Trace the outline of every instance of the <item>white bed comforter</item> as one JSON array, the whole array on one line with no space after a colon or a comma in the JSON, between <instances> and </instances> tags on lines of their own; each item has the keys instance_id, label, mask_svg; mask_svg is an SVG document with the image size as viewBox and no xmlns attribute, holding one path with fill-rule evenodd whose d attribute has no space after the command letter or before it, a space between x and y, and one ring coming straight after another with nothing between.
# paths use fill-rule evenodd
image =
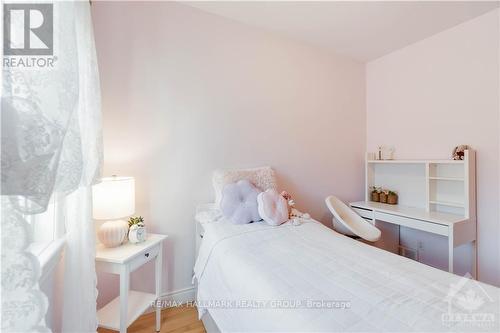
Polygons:
<instances>
[{"instance_id":1,"label":"white bed comforter","mask_svg":"<svg viewBox=\"0 0 500 333\"><path fill-rule=\"evenodd\" d=\"M261 223L235 225L219 222L206 224L204 237L195 266L195 277L198 283L197 299L200 317L208 310L222 332L293 331L320 331L327 332L340 331L385 332L434 331L471 332L482 331L499 332L500 304L500 289L442 271L370 246L343 236L310 219L298 226L288 225L274 227ZM457 288L457 294L453 290L454 284Z\"/></svg>"}]
</instances>

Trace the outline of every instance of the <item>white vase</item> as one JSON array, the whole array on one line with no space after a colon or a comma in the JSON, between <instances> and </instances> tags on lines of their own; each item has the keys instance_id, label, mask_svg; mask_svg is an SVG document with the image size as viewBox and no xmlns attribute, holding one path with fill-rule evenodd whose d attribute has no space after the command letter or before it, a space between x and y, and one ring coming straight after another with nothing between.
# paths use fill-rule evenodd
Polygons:
<instances>
[{"instance_id":1,"label":"white vase","mask_svg":"<svg viewBox=\"0 0 500 333\"><path fill-rule=\"evenodd\" d=\"M104 246L109 247L114 247L118 246L123 243L127 234L128 230L128 223L123 220L117 220L115 221L108 221L102 224L98 231L98 237L100 241Z\"/></svg>"}]
</instances>

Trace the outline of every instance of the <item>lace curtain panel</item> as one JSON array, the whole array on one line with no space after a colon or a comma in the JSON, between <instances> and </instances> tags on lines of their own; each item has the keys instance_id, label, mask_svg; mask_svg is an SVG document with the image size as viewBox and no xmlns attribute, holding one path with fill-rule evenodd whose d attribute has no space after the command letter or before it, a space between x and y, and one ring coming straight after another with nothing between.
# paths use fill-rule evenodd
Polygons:
<instances>
[{"instance_id":1,"label":"lace curtain panel","mask_svg":"<svg viewBox=\"0 0 500 333\"><path fill-rule=\"evenodd\" d=\"M94 261L95 242L91 210L92 205L91 186L100 176L102 160L102 148L99 82L89 3L85 1L56 1L52 3L53 25L53 55L55 59L53 66L33 68L3 66L1 110L1 133L2 277L2 331L26 332L31 331L50 331L45 326L44 316L47 310L48 300L38 287L40 268L37 258L27 251L31 238L27 222L22 216L44 213L51 197L56 195L65 199L66 225L65 270L63 308L63 332L84 332L95 331L97 326L96 309L96 281Z\"/></svg>"}]
</instances>

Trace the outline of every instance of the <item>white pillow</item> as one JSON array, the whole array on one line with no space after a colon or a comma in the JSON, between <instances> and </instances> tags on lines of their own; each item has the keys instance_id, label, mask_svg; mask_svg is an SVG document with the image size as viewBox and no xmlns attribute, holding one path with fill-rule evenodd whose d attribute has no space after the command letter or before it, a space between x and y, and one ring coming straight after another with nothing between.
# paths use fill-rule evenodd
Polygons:
<instances>
[{"instance_id":1,"label":"white pillow","mask_svg":"<svg viewBox=\"0 0 500 333\"><path fill-rule=\"evenodd\" d=\"M261 167L245 169L223 170L219 169L214 171L212 180L215 193L215 202L217 207L220 207L223 187L227 184L234 183L240 180L245 179L249 181L262 191L266 191L268 189L277 189L277 184L274 170L268 166Z\"/></svg>"},{"instance_id":2,"label":"white pillow","mask_svg":"<svg viewBox=\"0 0 500 333\"><path fill-rule=\"evenodd\" d=\"M266 223L270 225L277 226L288 221L289 219L289 211L288 204L285 198L274 189L270 189L257 195L258 208L258 212L260 216Z\"/></svg>"},{"instance_id":3,"label":"white pillow","mask_svg":"<svg viewBox=\"0 0 500 333\"><path fill-rule=\"evenodd\" d=\"M197 205L196 209L196 213L195 217L196 221L203 225L204 224L215 222L217 221L223 216L218 206L217 208L213 203L209 204L203 204Z\"/></svg>"},{"instance_id":4,"label":"white pillow","mask_svg":"<svg viewBox=\"0 0 500 333\"><path fill-rule=\"evenodd\" d=\"M257 198L261 191L248 180L244 179L235 183L227 184L222 191L222 197L220 207L223 215L233 224L245 224L262 220L262 219L259 213Z\"/></svg>"}]
</instances>

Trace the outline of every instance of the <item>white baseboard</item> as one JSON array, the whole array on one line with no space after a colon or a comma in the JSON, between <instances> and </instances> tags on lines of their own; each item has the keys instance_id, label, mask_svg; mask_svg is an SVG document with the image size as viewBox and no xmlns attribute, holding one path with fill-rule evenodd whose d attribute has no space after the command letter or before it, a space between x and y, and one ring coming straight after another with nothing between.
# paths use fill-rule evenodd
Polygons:
<instances>
[{"instance_id":1,"label":"white baseboard","mask_svg":"<svg viewBox=\"0 0 500 333\"><path fill-rule=\"evenodd\" d=\"M196 296L196 287L188 287L190 288L186 288L171 292L165 293L160 296L160 300L164 301L168 301L175 302L179 304L185 304L185 303L194 301Z\"/></svg>"},{"instance_id":2,"label":"white baseboard","mask_svg":"<svg viewBox=\"0 0 500 333\"><path fill-rule=\"evenodd\" d=\"M166 308L165 304L171 303L173 307L188 303L194 301L196 297L196 287L189 287L191 288L186 288L175 291L164 293L159 298L162 308ZM155 310L151 307L144 313L149 313Z\"/></svg>"}]
</instances>

